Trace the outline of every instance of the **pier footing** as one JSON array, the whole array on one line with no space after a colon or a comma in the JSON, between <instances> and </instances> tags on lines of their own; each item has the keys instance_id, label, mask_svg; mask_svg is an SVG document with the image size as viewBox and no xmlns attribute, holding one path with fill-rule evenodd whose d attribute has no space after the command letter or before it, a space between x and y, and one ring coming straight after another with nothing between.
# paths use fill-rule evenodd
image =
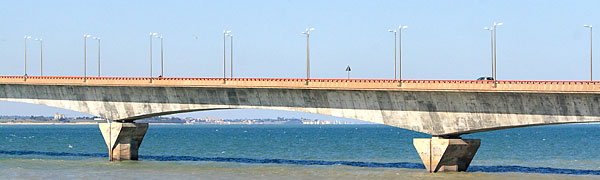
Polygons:
<instances>
[{"instance_id":1,"label":"pier footing","mask_svg":"<svg viewBox=\"0 0 600 180\"><path fill-rule=\"evenodd\" d=\"M417 138L413 139L413 143L428 172L434 173L435 172L451 172L466 171L481 143L480 139L471 139L449 138L434 137L432 138Z\"/></svg>"},{"instance_id":2,"label":"pier footing","mask_svg":"<svg viewBox=\"0 0 600 180\"><path fill-rule=\"evenodd\" d=\"M148 128L148 123L99 123L99 127L109 150L109 161L134 160L138 160L138 150L141 144L146 132Z\"/></svg>"}]
</instances>

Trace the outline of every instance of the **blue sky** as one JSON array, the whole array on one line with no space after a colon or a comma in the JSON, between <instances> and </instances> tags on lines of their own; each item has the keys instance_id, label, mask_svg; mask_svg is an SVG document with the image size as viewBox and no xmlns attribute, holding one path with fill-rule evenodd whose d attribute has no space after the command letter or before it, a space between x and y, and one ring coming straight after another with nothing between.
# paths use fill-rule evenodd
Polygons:
<instances>
[{"instance_id":1,"label":"blue sky","mask_svg":"<svg viewBox=\"0 0 600 180\"><path fill-rule=\"evenodd\" d=\"M23 0L19 1L0 1L0 75L23 75L23 36L28 35L44 39L44 75L81 76L83 72L83 33L102 37L102 74L108 76L148 76L148 32L157 32L165 36L165 77L222 77L222 31L226 29L234 32L234 72L236 77L270 77L297 78L305 76L305 36L299 33L309 26L317 29L311 33L311 78L345 78L347 64L352 67L351 78L393 79L393 34L386 31L401 24L410 26L403 34L403 79L472 79L490 74L490 49L489 32L482 29L496 21L505 23L497 31L498 80L587 80L589 76L589 29L584 28L583 24L598 24L600 1L550 1L546 0L504 1L468 0L456 1L265 1L40 1ZM184 114L180 116L211 116L231 118L244 117L299 117L326 118L321 116L298 113L257 110L235 110ZM79 113L33 105L1 102L0 115L48 115L59 112L75 115ZM39 75L39 42L29 40L28 45L28 75ZM95 75L97 67L95 41L88 40L88 75ZM154 41L154 76L160 72L160 51L158 41ZM600 79L600 71L596 71L594 79Z\"/></svg>"}]
</instances>

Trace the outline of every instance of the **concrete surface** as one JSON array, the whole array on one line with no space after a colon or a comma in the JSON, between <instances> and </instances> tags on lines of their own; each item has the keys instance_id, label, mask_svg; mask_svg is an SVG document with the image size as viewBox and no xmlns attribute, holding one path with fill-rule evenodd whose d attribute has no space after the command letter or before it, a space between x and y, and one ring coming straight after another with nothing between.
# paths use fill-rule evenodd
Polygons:
<instances>
[{"instance_id":1,"label":"concrete surface","mask_svg":"<svg viewBox=\"0 0 600 180\"><path fill-rule=\"evenodd\" d=\"M435 172L451 172L466 171L468 167L475 155L480 145L481 141L478 139L448 139L436 137L431 138L414 138L413 143L428 172L434 173Z\"/></svg>"},{"instance_id":2,"label":"concrete surface","mask_svg":"<svg viewBox=\"0 0 600 180\"><path fill-rule=\"evenodd\" d=\"M148 123L100 123L99 126L103 137L107 145L109 152L109 161L134 160L138 160L138 151L146 132L148 128Z\"/></svg>"}]
</instances>

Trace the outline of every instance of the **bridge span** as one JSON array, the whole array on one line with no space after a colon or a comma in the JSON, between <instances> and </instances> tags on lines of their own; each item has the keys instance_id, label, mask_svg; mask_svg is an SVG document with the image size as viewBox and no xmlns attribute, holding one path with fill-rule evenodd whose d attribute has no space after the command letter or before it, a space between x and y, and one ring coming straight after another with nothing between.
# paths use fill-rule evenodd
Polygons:
<instances>
[{"instance_id":1,"label":"bridge span","mask_svg":"<svg viewBox=\"0 0 600 180\"><path fill-rule=\"evenodd\" d=\"M113 121L99 125L108 147L110 160L136 160L138 149L149 125L133 121L156 116L187 112L223 109L267 109L303 112L355 119L398 127L433 135L432 139L414 139L414 145L429 172L453 171L463 171L467 169L480 144L479 139L461 139L459 135L509 128L554 124L600 122L600 81L496 81L454 80L407 80L365 79L309 79L246 78L161 78L109 77L78 77L0 76L0 100L30 103L62 108L87 113Z\"/></svg>"}]
</instances>

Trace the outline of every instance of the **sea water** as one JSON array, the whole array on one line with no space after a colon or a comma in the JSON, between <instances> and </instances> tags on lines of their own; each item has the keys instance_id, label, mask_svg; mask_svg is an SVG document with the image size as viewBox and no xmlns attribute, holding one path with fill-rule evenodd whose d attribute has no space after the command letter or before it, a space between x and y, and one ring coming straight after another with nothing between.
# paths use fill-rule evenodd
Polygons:
<instances>
[{"instance_id":1,"label":"sea water","mask_svg":"<svg viewBox=\"0 0 600 180\"><path fill-rule=\"evenodd\" d=\"M97 125L0 125L0 179L549 179L600 179L600 124L576 124L519 128L464 135L463 138L481 139L481 145L467 173L427 173L412 143L413 138L430 137L424 134L384 125L155 125L151 124L139 151L140 161L109 162L107 156L108 151Z\"/></svg>"}]
</instances>

